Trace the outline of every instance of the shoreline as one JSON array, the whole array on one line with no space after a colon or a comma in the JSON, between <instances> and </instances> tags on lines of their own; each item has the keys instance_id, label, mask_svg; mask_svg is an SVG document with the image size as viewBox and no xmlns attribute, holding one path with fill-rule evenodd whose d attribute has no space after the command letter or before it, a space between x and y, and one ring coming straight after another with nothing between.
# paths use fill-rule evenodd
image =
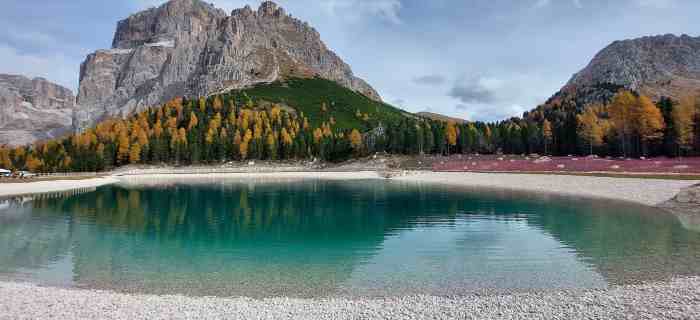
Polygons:
<instances>
[{"instance_id":1,"label":"shoreline","mask_svg":"<svg viewBox=\"0 0 700 320\"><path fill-rule=\"evenodd\" d=\"M0 280L0 296L8 297L0 300L0 319L93 318L167 319L188 318L227 318L233 315L242 318L275 319L283 318L306 319L346 319L369 318L399 319L410 318L549 318L568 319L609 318L633 319L644 318L700 318L700 276L638 285L611 286L605 289L550 289L521 293L472 294L446 297L425 295L376 298L369 297L347 298L334 297L318 298L299 298L281 297L261 299L246 297L201 297L181 295L163 295L135 294L81 288L45 286L11 280ZM691 180L652 180L636 178L621 178L527 174L405 171L390 178L391 182L447 185L468 188L487 188L529 193L542 193L585 198L623 201L650 206L657 206L673 197L681 190L699 182ZM0 184L0 196L15 196L59 192L85 188L94 188L110 184L145 185L187 180L209 182L223 179L295 181L301 179L358 180L367 179L386 179L382 171L358 171L354 172L340 171L318 171L172 174L140 172L134 175L110 176L92 179L43 181L18 184Z\"/></svg>"},{"instance_id":2,"label":"shoreline","mask_svg":"<svg viewBox=\"0 0 700 320\"><path fill-rule=\"evenodd\" d=\"M610 318L622 319L661 318L687 319L700 318L700 277L688 278L679 278L666 282L650 284L621 286L600 290L585 289L565 291L555 290L532 293L492 295L474 295L450 297L426 296L416 296L352 299L338 298L302 299L280 297L276 298L256 299L241 297L226 298L210 297L192 297L177 295L136 295L94 290L45 287L27 283L9 282L0 282L0 296L7 297L0 300L0 319L96 318L107 319L169 319L210 318L215 319L231 317L265 319L346 319L369 318L397 319L414 318L455 318L466 319L499 318L605 319Z\"/></svg>"},{"instance_id":3,"label":"shoreline","mask_svg":"<svg viewBox=\"0 0 700 320\"><path fill-rule=\"evenodd\" d=\"M28 196L47 193L61 192L87 188L94 188L115 183L119 181L112 176L106 176L104 177L76 180L59 180L41 181L21 183L6 183L0 184L0 197L5 197Z\"/></svg>"},{"instance_id":4,"label":"shoreline","mask_svg":"<svg viewBox=\"0 0 700 320\"><path fill-rule=\"evenodd\" d=\"M550 194L574 197L623 201L649 206L657 206L671 199L684 189L699 183L699 180L644 179L631 177L627 178L566 175L557 175L517 173L485 173L463 172L427 172L393 178L393 180L420 183L431 183L472 188L484 188L536 193Z\"/></svg>"},{"instance_id":5,"label":"shoreline","mask_svg":"<svg viewBox=\"0 0 700 320\"><path fill-rule=\"evenodd\" d=\"M448 185L469 188L483 188L558 195L573 197L624 201L649 206L657 206L674 197L682 190L693 185L700 183L700 180L648 179L629 177L624 178L550 174L454 172L405 171L401 174L390 176L391 181ZM369 179L385 179L385 175L380 171L359 170L355 171L277 171L222 173L167 173L159 171L144 170L130 174L121 174L89 179L40 181L17 184L12 183L0 184L0 197L25 196L36 194L59 192L85 188L94 188L115 183L136 184L157 184L159 180L174 180L189 179L198 180L235 179L287 180L302 179L356 180Z\"/></svg>"}]
</instances>

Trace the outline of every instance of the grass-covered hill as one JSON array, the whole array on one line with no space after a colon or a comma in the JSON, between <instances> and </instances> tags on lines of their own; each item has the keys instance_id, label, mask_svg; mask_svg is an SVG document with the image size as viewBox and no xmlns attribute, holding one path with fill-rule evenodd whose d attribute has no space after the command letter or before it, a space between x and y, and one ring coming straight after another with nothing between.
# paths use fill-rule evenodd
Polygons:
<instances>
[{"instance_id":1,"label":"grass-covered hill","mask_svg":"<svg viewBox=\"0 0 700 320\"><path fill-rule=\"evenodd\" d=\"M397 122L411 114L385 103L372 100L363 95L341 86L335 82L320 78L303 79L299 78L293 78L282 82L276 82L269 84L260 85L247 89L233 91L229 93L240 104L245 104L248 97L256 105L264 105L268 103L280 104L306 116L312 126L317 127L325 122L329 122L331 117L335 120L335 127L339 129L347 129L360 128L365 130L375 126L380 122L384 124Z\"/></svg>"}]
</instances>

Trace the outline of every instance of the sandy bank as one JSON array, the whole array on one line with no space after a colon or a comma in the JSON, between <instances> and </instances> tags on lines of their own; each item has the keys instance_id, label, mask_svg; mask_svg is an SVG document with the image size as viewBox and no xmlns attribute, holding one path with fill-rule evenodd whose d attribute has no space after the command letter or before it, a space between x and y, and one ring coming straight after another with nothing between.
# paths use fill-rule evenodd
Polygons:
<instances>
[{"instance_id":1,"label":"sandy bank","mask_svg":"<svg viewBox=\"0 0 700 320\"><path fill-rule=\"evenodd\" d=\"M176 173L146 173L133 175L115 176L120 181L158 180L187 179L191 179L202 180L209 179L213 180L218 179L261 179L272 180L276 179L283 180L306 179L322 179L345 180L379 179L380 175L374 171L360 171L352 172L344 171L340 172L322 171L302 171L292 172L285 171L281 172L248 172L226 173L215 173L211 174L203 173L186 174Z\"/></svg>"},{"instance_id":2,"label":"sandy bank","mask_svg":"<svg viewBox=\"0 0 700 320\"><path fill-rule=\"evenodd\" d=\"M682 189L700 182L693 180L674 180L577 176L533 174L430 172L425 171L392 178L399 181L456 185L474 188L493 188L532 192L554 193L571 196L599 198L628 201L646 205L656 205L670 199ZM75 189L94 187L120 182L128 184L156 184L164 181L189 179L203 181L222 179L253 179L276 180L317 179L351 180L368 179L383 179L381 175L374 171L339 172L323 171L259 172L196 174L143 173L139 174L80 180L67 180L45 181L16 184L0 184L0 196L6 196L65 191Z\"/></svg>"},{"instance_id":3,"label":"sandy bank","mask_svg":"<svg viewBox=\"0 0 700 320\"><path fill-rule=\"evenodd\" d=\"M400 181L410 181L424 183L435 183L473 187L493 188L532 192L554 193L571 196L599 198L628 201L646 205L657 205L674 197L682 189L700 183L700 181L623 178L530 174L479 173L437 172L427 172L393 178Z\"/></svg>"},{"instance_id":4,"label":"sandy bank","mask_svg":"<svg viewBox=\"0 0 700 320\"><path fill-rule=\"evenodd\" d=\"M23 183L6 183L0 184L0 197L44 193L58 192L86 188L92 188L114 183L118 181L118 180L112 177L102 177L100 178L78 180L64 180L42 181Z\"/></svg>"},{"instance_id":5,"label":"sandy bank","mask_svg":"<svg viewBox=\"0 0 700 320\"><path fill-rule=\"evenodd\" d=\"M451 297L418 296L377 299L301 299L275 298L260 300L245 298L205 298L178 296L159 296L131 295L100 291L53 288L10 282L0 282L0 319L220 319L230 318L251 319L495 319L700 319L700 278L677 279L669 283L617 287L606 290L557 291L509 295Z\"/></svg>"}]
</instances>

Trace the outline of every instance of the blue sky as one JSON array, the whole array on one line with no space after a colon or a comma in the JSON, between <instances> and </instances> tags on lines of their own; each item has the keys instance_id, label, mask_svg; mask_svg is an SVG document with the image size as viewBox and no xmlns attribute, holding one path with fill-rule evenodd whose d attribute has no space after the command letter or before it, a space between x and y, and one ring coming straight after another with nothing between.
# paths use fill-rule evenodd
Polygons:
<instances>
[{"instance_id":1,"label":"blue sky","mask_svg":"<svg viewBox=\"0 0 700 320\"><path fill-rule=\"evenodd\" d=\"M474 120L495 120L518 114L539 104L556 91L577 71L585 66L595 53L614 40L667 33L700 35L697 14L700 10L700 1L689 0L351 0L277 0L292 15L307 21L317 29L326 43L354 68L355 73L373 85L386 101L412 111L431 111ZM80 62L93 50L110 47L116 22L139 10L158 5L164 1L143 0L101 1L87 0L4 0L0 14L0 73L15 73L44 77L73 89L77 88ZM257 8L260 0L209 0L227 12L247 4Z\"/></svg>"}]
</instances>

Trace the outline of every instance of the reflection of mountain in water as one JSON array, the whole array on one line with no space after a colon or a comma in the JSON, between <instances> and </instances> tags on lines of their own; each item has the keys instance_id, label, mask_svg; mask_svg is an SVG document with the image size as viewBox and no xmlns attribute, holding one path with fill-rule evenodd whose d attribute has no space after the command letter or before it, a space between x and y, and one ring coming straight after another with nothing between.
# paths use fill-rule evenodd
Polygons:
<instances>
[{"instance_id":1,"label":"reflection of mountain in water","mask_svg":"<svg viewBox=\"0 0 700 320\"><path fill-rule=\"evenodd\" d=\"M68 198L35 200L32 214L54 210L57 220L66 220L64 235L73 242L74 272L79 283L98 287L118 285L146 287L153 287L151 281L171 282L175 278L181 278L181 285L191 289L197 286L200 275L242 280L246 283L219 283L223 288L198 288L204 293L239 291L226 286L234 285L247 288L247 292L255 291L256 277L276 278L280 287L299 288L309 287L309 282L326 285L326 290L333 290L338 283L344 281L355 266L373 254L380 246L386 234L430 220L431 214L447 220L456 213L457 207L453 202L435 202L429 209L427 203L415 201L415 196L426 196L416 190L408 192L399 187L381 183L370 187L361 187L319 181L314 183L290 184L243 184L239 183L207 184L179 184L157 187L105 187L94 192ZM30 251L39 258L45 255L38 247ZM297 278L298 270L307 270L308 278ZM242 277L236 274L254 269L259 271ZM58 256L65 253L50 249L51 255Z\"/></svg>"},{"instance_id":2,"label":"reflection of mountain in water","mask_svg":"<svg viewBox=\"0 0 700 320\"><path fill-rule=\"evenodd\" d=\"M543 207L539 214L528 219L528 223L541 228L555 237L563 244L573 248L584 261L591 264L612 284L625 284L648 280L667 280L675 276L700 274L700 233L689 230L682 226L674 215L653 208L631 205L622 205L605 201L581 201L571 205L554 205Z\"/></svg>"},{"instance_id":3,"label":"reflection of mountain in water","mask_svg":"<svg viewBox=\"0 0 700 320\"><path fill-rule=\"evenodd\" d=\"M463 259L487 259L494 244L504 244L505 232L474 232L463 225L485 222L471 217L487 217L489 221L516 221L518 225L549 234L597 270L611 283L619 283L631 276L650 271L644 264L651 261L664 267L664 274L697 272L699 234L686 232L672 217L645 212L644 208L599 202L517 195L505 192L465 192L442 187L375 181L356 183L317 181L274 183L229 181L181 183L174 180L156 185L132 184L99 188L94 192L67 197L39 197L28 203L12 206L13 215L0 216L0 272L15 273L30 269L51 268L51 264L63 257L71 257L74 280L79 285L128 291L257 296L282 295L313 296L331 294L353 278L353 271L375 272L367 264L384 250L390 236L394 245L398 235L436 225L446 226L463 233L450 240L457 251L469 244L472 256ZM681 261L677 267L668 264Z\"/></svg>"}]
</instances>

